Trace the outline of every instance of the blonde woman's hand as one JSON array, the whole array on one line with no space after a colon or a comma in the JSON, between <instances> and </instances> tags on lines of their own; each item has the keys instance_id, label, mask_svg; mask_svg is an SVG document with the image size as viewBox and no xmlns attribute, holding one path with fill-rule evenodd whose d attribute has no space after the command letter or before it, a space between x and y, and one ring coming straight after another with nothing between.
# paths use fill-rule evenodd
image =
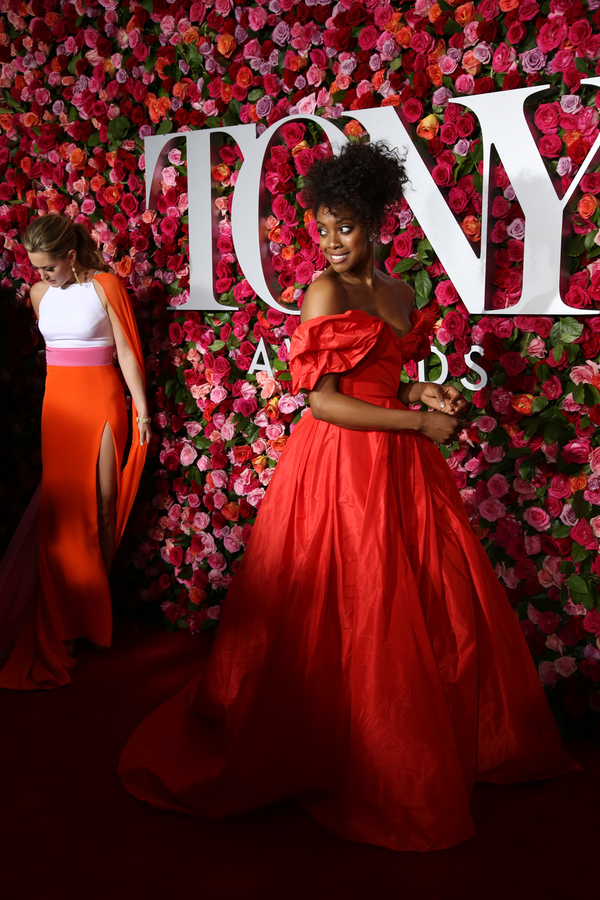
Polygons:
<instances>
[{"instance_id":1,"label":"blonde woman's hand","mask_svg":"<svg viewBox=\"0 0 600 900\"><path fill-rule=\"evenodd\" d=\"M151 441L152 437L152 431L150 422L145 423L139 422L136 424L138 425L140 446L149 445Z\"/></svg>"}]
</instances>

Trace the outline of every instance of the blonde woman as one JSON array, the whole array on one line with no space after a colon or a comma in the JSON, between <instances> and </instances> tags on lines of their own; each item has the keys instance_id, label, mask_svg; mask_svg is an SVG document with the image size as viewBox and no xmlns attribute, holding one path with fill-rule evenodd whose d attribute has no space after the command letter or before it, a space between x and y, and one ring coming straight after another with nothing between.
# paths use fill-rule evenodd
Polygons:
<instances>
[{"instance_id":1,"label":"blonde woman","mask_svg":"<svg viewBox=\"0 0 600 900\"><path fill-rule=\"evenodd\" d=\"M54 688L70 682L75 639L85 637L98 647L110 646L112 623L108 573L134 499L151 434L145 392L141 346L129 298L117 276L109 272L89 230L61 214L36 217L23 235L23 243L40 280L32 285L30 295L46 345L47 376L42 417L42 482L0 566L0 652L7 660L0 674L0 687L17 689ZM132 398L134 437L127 453L128 420L123 388L113 362L114 349ZM37 557L37 576L27 559Z\"/></svg>"}]
</instances>

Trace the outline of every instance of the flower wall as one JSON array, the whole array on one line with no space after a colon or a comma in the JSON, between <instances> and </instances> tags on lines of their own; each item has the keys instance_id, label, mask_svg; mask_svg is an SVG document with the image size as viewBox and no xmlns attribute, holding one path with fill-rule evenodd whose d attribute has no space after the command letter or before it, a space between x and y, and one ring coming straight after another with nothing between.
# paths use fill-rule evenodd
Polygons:
<instances>
[{"instance_id":1,"label":"flower wall","mask_svg":"<svg viewBox=\"0 0 600 900\"><path fill-rule=\"evenodd\" d=\"M144 136L255 122L259 133L278 120L282 125L265 161L264 222L271 278L289 309L300 307L305 289L324 266L302 180L313 160L330 149L315 123L284 122L289 114L313 113L336 120L352 140L368 140L352 111L385 105L396 108L431 162L432 176L475 247L481 234L482 146L477 119L448 98L547 83L555 88L532 108L532 128L559 195L564 194L599 133L600 94L579 82L600 72L600 0L484 0L480 3L281 0L266 2L163 0L74 0L0 0L0 287L17 291L24 305L34 274L18 238L32 214L62 211L91 227L107 259L130 289L143 340L156 439L121 562L139 599L162 605L168 626L198 630L216 626L221 601L250 535L255 516L280 454L305 407L305 397L291 395L287 345L299 319L276 311L256 297L236 261L230 226L231 199L242 157L231 139L216 146L213 171L217 297L232 311L204 313L181 309L188 289L186 163L183 145L170 151L155 211L144 208ZM437 313L434 346L446 355L454 384L469 374L463 357L473 342L484 346L488 386L465 394L472 400L471 423L454 446L444 449L471 518L513 606L554 706L588 722L600 709L600 615L598 604L600 513L600 317L577 317L577 309L600 307L600 173L591 163L569 212L571 273L565 299L574 315L561 319L509 315L521 292L525 217L500 161L496 167L491 232L495 270L493 304L506 315L470 317L408 205L385 222L379 252L382 267L415 286L417 305ZM37 385L28 320L7 307L6 318L19 333L24 353L4 353L3 382ZM247 373L260 338L271 350L273 372ZM38 459L33 446L23 468L21 506L25 503ZM1 438L9 446L21 425L17 419Z\"/></svg>"}]
</instances>

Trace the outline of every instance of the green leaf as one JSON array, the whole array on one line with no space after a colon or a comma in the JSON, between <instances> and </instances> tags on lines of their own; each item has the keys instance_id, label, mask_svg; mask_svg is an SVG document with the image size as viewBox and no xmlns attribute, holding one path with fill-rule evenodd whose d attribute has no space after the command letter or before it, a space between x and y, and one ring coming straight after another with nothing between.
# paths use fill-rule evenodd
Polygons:
<instances>
[{"instance_id":1,"label":"green leaf","mask_svg":"<svg viewBox=\"0 0 600 900\"><path fill-rule=\"evenodd\" d=\"M179 572L178 577L181 580L190 580L193 576L193 569L191 565L183 567Z\"/></svg>"},{"instance_id":2,"label":"green leaf","mask_svg":"<svg viewBox=\"0 0 600 900\"><path fill-rule=\"evenodd\" d=\"M170 133L173 129L173 122L168 119L164 119L160 124L157 129L157 134L165 134Z\"/></svg>"},{"instance_id":3,"label":"green leaf","mask_svg":"<svg viewBox=\"0 0 600 900\"><path fill-rule=\"evenodd\" d=\"M407 258L402 260L394 266L393 271L394 274L402 273L411 269L414 267L417 261L412 258Z\"/></svg>"},{"instance_id":4,"label":"green leaf","mask_svg":"<svg viewBox=\"0 0 600 900\"><path fill-rule=\"evenodd\" d=\"M585 396L584 383L579 384L574 386L572 392L573 399L575 403L579 404L583 404Z\"/></svg>"},{"instance_id":5,"label":"green leaf","mask_svg":"<svg viewBox=\"0 0 600 900\"><path fill-rule=\"evenodd\" d=\"M255 103L263 97L265 91L261 88L255 88L248 93L248 101L251 103Z\"/></svg>"},{"instance_id":6,"label":"green leaf","mask_svg":"<svg viewBox=\"0 0 600 900\"><path fill-rule=\"evenodd\" d=\"M552 350L552 356L557 364L560 360L564 351L564 347L561 343L557 343Z\"/></svg>"},{"instance_id":7,"label":"green leaf","mask_svg":"<svg viewBox=\"0 0 600 900\"><path fill-rule=\"evenodd\" d=\"M553 443L560 435L562 431L562 425L557 422L551 422L544 428L544 442L548 445Z\"/></svg>"},{"instance_id":8,"label":"green leaf","mask_svg":"<svg viewBox=\"0 0 600 900\"><path fill-rule=\"evenodd\" d=\"M278 381L292 381L292 376L289 371L281 371L276 377Z\"/></svg>"},{"instance_id":9,"label":"green leaf","mask_svg":"<svg viewBox=\"0 0 600 900\"><path fill-rule=\"evenodd\" d=\"M584 250L585 235L578 235L571 240L568 245L567 250L567 255L574 257L579 257L583 254Z\"/></svg>"},{"instance_id":10,"label":"green leaf","mask_svg":"<svg viewBox=\"0 0 600 900\"><path fill-rule=\"evenodd\" d=\"M107 129L108 138L111 143L120 143L126 136L130 127L130 122L125 116L119 116L109 122Z\"/></svg>"},{"instance_id":11,"label":"green leaf","mask_svg":"<svg viewBox=\"0 0 600 900\"><path fill-rule=\"evenodd\" d=\"M586 595L588 594L588 587L586 581L579 575L575 574L569 578L567 583L569 590L572 594L574 593Z\"/></svg>"},{"instance_id":12,"label":"green leaf","mask_svg":"<svg viewBox=\"0 0 600 900\"><path fill-rule=\"evenodd\" d=\"M432 281L429 275L425 269L421 269L417 274L415 278L416 305L419 310L426 305L429 301L432 288Z\"/></svg>"},{"instance_id":13,"label":"green leaf","mask_svg":"<svg viewBox=\"0 0 600 900\"><path fill-rule=\"evenodd\" d=\"M540 425L540 420L536 419L530 419L524 427L523 430L524 439L527 441L536 433Z\"/></svg>"},{"instance_id":14,"label":"green leaf","mask_svg":"<svg viewBox=\"0 0 600 900\"><path fill-rule=\"evenodd\" d=\"M578 518L583 518L587 519L590 517L592 509L591 504L584 499L584 490L575 491L572 502L572 508Z\"/></svg>"},{"instance_id":15,"label":"green leaf","mask_svg":"<svg viewBox=\"0 0 600 900\"><path fill-rule=\"evenodd\" d=\"M217 352L225 347L225 343L222 339L218 339L210 344L208 348L212 353Z\"/></svg>"},{"instance_id":16,"label":"green leaf","mask_svg":"<svg viewBox=\"0 0 600 900\"><path fill-rule=\"evenodd\" d=\"M574 542L572 548L572 557L575 562L580 562L589 557L590 552L576 542Z\"/></svg>"},{"instance_id":17,"label":"green leaf","mask_svg":"<svg viewBox=\"0 0 600 900\"><path fill-rule=\"evenodd\" d=\"M547 397L542 395L535 397L532 403L532 414L540 412L547 407L549 402Z\"/></svg>"},{"instance_id":18,"label":"green leaf","mask_svg":"<svg viewBox=\"0 0 600 900\"><path fill-rule=\"evenodd\" d=\"M586 251L591 251L595 244L595 239L598 233L597 231L591 231L585 235L584 246Z\"/></svg>"}]
</instances>

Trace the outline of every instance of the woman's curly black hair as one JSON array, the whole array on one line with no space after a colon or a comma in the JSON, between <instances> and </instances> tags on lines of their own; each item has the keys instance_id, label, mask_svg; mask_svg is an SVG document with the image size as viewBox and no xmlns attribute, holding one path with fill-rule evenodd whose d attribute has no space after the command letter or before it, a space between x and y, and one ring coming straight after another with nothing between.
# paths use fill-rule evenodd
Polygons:
<instances>
[{"instance_id":1,"label":"woman's curly black hair","mask_svg":"<svg viewBox=\"0 0 600 900\"><path fill-rule=\"evenodd\" d=\"M306 195L315 213L322 207L335 215L344 210L349 210L370 233L379 232L385 214L395 208L402 199L404 185L408 180L402 160L395 149L390 148L384 141L367 144L349 143L344 146L338 155L327 157L314 163L306 177Z\"/></svg>"}]
</instances>

